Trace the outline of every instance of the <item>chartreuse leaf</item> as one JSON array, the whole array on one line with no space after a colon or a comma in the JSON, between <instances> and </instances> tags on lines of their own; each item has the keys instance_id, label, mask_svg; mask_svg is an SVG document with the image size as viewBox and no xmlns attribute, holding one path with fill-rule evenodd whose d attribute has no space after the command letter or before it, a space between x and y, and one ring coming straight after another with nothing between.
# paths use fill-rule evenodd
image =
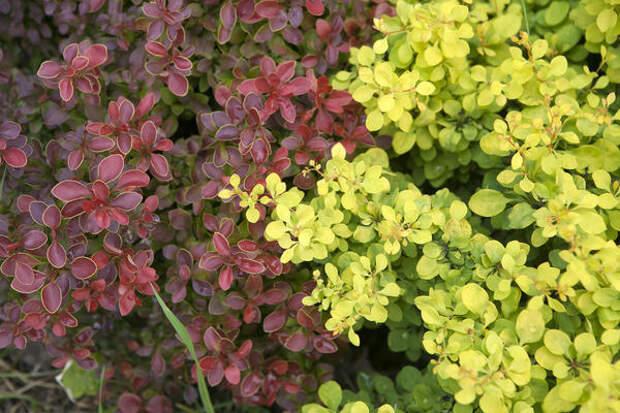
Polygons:
<instances>
[{"instance_id":1,"label":"chartreuse leaf","mask_svg":"<svg viewBox=\"0 0 620 413\"><path fill-rule=\"evenodd\" d=\"M465 306L472 312L477 314L481 314L485 309L487 305L489 297L487 292L481 287L477 284L471 283L464 286L461 290L461 298Z\"/></svg>"},{"instance_id":2,"label":"chartreuse leaf","mask_svg":"<svg viewBox=\"0 0 620 413\"><path fill-rule=\"evenodd\" d=\"M567 334L560 330L554 329L550 329L545 332L544 339L544 344L547 349L554 354L558 355L562 355L567 353L571 343L570 337Z\"/></svg>"},{"instance_id":3,"label":"chartreuse leaf","mask_svg":"<svg viewBox=\"0 0 620 413\"><path fill-rule=\"evenodd\" d=\"M539 311L532 309L525 309L519 314L516 320L516 331L522 343L533 343L538 341L542 338L544 331L544 326L545 324L542 315Z\"/></svg>"},{"instance_id":4,"label":"chartreuse leaf","mask_svg":"<svg viewBox=\"0 0 620 413\"><path fill-rule=\"evenodd\" d=\"M492 217L499 214L505 209L508 199L501 193L495 190L489 189L482 189L475 193L469 200L469 206L472 211L477 214L484 217Z\"/></svg>"},{"instance_id":5,"label":"chartreuse leaf","mask_svg":"<svg viewBox=\"0 0 620 413\"><path fill-rule=\"evenodd\" d=\"M334 381L330 381L323 384L319 387L318 394L321 401L329 408L334 410L338 408L342 400L342 391L339 385Z\"/></svg>"},{"instance_id":6,"label":"chartreuse leaf","mask_svg":"<svg viewBox=\"0 0 620 413\"><path fill-rule=\"evenodd\" d=\"M158 303L166 317L173 327L180 340L186 347L193 359L196 366L196 371L199 393L202 403L203 408L206 413L215 413L201 368L190 336L186 328L182 323L169 308L160 296L154 286L151 283L151 288Z\"/></svg>"}]
</instances>

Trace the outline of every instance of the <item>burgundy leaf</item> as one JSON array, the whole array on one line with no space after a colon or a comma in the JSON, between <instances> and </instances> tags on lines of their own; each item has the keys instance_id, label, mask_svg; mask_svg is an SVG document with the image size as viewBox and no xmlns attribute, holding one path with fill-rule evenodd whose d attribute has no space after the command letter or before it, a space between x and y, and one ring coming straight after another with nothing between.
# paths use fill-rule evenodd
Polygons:
<instances>
[{"instance_id":1,"label":"burgundy leaf","mask_svg":"<svg viewBox=\"0 0 620 413\"><path fill-rule=\"evenodd\" d=\"M217 251L220 255L226 256L230 256L230 247L228 241L225 236L221 233L220 232L216 232L213 237L213 243Z\"/></svg>"},{"instance_id":2,"label":"burgundy leaf","mask_svg":"<svg viewBox=\"0 0 620 413\"><path fill-rule=\"evenodd\" d=\"M165 361L158 350L156 350L153 355L151 359L151 370L156 377L158 377L164 374L165 369L166 365Z\"/></svg>"},{"instance_id":3,"label":"burgundy leaf","mask_svg":"<svg viewBox=\"0 0 620 413\"><path fill-rule=\"evenodd\" d=\"M307 9L309 13L315 16L319 16L323 14L325 8L322 1L320 0L306 0L305 3Z\"/></svg>"},{"instance_id":4,"label":"burgundy leaf","mask_svg":"<svg viewBox=\"0 0 620 413\"><path fill-rule=\"evenodd\" d=\"M277 1L267 0L263 0L255 5L255 12L260 16L268 19L272 18L277 17L280 11L280 6Z\"/></svg>"},{"instance_id":5,"label":"burgundy leaf","mask_svg":"<svg viewBox=\"0 0 620 413\"><path fill-rule=\"evenodd\" d=\"M128 190L139 187L147 186L150 180L147 174L140 170L134 169L126 171L122 174L117 182L116 187L117 190Z\"/></svg>"},{"instance_id":6,"label":"burgundy leaf","mask_svg":"<svg viewBox=\"0 0 620 413\"><path fill-rule=\"evenodd\" d=\"M73 83L71 78L63 78L59 83L59 89L60 95L63 101L68 102L73 97L74 91Z\"/></svg>"},{"instance_id":7,"label":"burgundy leaf","mask_svg":"<svg viewBox=\"0 0 620 413\"><path fill-rule=\"evenodd\" d=\"M237 263L238 267L245 272L249 274L259 274L265 271L264 265L257 261L250 259L245 258L241 258Z\"/></svg>"},{"instance_id":8,"label":"burgundy leaf","mask_svg":"<svg viewBox=\"0 0 620 413\"><path fill-rule=\"evenodd\" d=\"M242 380L240 388L242 397L248 398L252 396L257 393L260 387L262 380L260 376L256 372L252 372Z\"/></svg>"},{"instance_id":9,"label":"burgundy leaf","mask_svg":"<svg viewBox=\"0 0 620 413\"><path fill-rule=\"evenodd\" d=\"M150 164L153 174L160 177L166 177L170 174L170 170L169 165L167 159L163 155L159 154L151 154Z\"/></svg>"},{"instance_id":10,"label":"burgundy leaf","mask_svg":"<svg viewBox=\"0 0 620 413\"><path fill-rule=\"evenodd\" d=\"M219 275L218 282L219 285L222 290L226 291L231 288L230 287L232 283L233 279L233 275L232 270L230 266L226 266L220 273Z\"/></svg>"},{"instance_id":11,"label":"burgundy leaf","mask_svg":"<svg viewBox=\"0 0 620 413\"><path fill-rule=\"evenodd\" d=\"M47 250L47 258L50 264L56 268L61 268L65 266L67 257L66 252L63 246L54 239Z\"/></svg>"},{"instance_id":12,"label":"burgundy leaf","mask_svg":"<svg viewBox=\"0 0 620 413\"><path fill-rule=\"evenodd\" d=\"M63 201L72 201L89 196L90 192L86 186L76 181L71 180L67 180L61 182L57 184L52 188L51 193L57 198Z\"/></svg>"},{"instance_id":13,"label":"burgundy leaf","mask_svg":"<svg viewBox=\"0 0 620 413\"><path fill-rule=\"evenodd\" d=\"M24 248L30 250L35 250L39 248L44 245L47 241L47 235L43 232L39 230L32 230L22 236L21 242Z\"/></svg>"},{"instance_id":14,"label":"burgundy leaf","mask_svg":"<svg viewBox=\"0 0 620 413\"><path fill-rule=\"evenodd\" d=\"M222 24L225 28L229 29L233 28L236 22L237 15L234 7L231 1L229 0L221 7L220 12L220 20Z\"/></svg>"},{"instance_id":15,"label":"burgundy leaf","mask_svg":"<svg viewBox=\"0 0 620 413\"><path fill-rule=\"evenodd\" d=\"M141 194L134 192L123 192L116 197L111 200L109 204L111 206L117 207L126 211L130 211L135 209L139 205L143 198Z\"/></svg>"},{"instance_id":16,"label":"burgundy leaf","mask_svg":"<svg viewBox=\"0 0 620 413\"><path fill-rule=\"evenodd\" d=\"M162 43L155 41L151 41L147 43L146 42L145 48L147 52L155 56L161 57L165 57L168 56L168 52L166 48Z\"/></svg>"},{"instance_id":17,"label":"burgundy leaf","mask_svg":"<svg viewBox=\"0 0 620 413\"><path fill-rule=\"evenodd\" d=\"M57 228L60 224L61 220L61 216L60 211L56 205L49 205L44 211L42 215L42 220L44 224L50 228Z\"/></svg>"},{"instance_id":18,"label":"burgundy leaf","mask_svg":"<svg viewBox=\"0 0 620 413\"><path fill-rule=\"evenodd\" d=\"M226 378L229 383L235 385L239 384L240 380L240 370L237 366L231 365L226 368L224 373Z\"/></svg>"},{"instance_id":19,"label":"burgundy leaf","mask_svg":"<svg viewBox=\"0 0 620 413\"><path fill-rule=\"evenodd\" d=\"M278 330L283 327L287 319L287 315L285 311L281 310L276 310L264 318L263 323L263 328L265 332L270 333Z\"/></svg>"},{"instance_id":20,"label":"burgundy leaf","mask_svg":"<svg viewBox=\"0 0 620 413\"><path fill-rule=\"evenodd\" d=\"M102 44L96 44L87 48L84 52L84 56L88 58L88 66L92 68L102 65L107 59L108 55L107 47Z\"/></svg>"},{"instance_id":21,"label":"burgundy leaf","mask_svg":"<svg viewBox=\"0 0 620 413\"><path fill-rule=\"evenodd\" d=\"M72 262L70 266L71 272L76 278L81 279L86 279L92 277L96 273L97 269L96 263L90 258L82 256L77 258Z\"/></svg>"},{"instance_id":22,"label":"burgundy leaf","mask_svg":"<svg viewBox=\"0 0 620 413\"><path fill-rule=\"evenodd\" d=\"M168 86L170 91L177 96L183 96L187 95L189 87L188 80L182 75L178 73L174 72L169 72L168 79Z\"/></svg>"},{"instance_id":23,"label":"burgundy leaf","mask_svg":"<svg viewBox=\"0 0 620 413\"><path fill-rule=\"evenodd\" d=\"M118 154L114 154L105 158L99 163L98 168L98 179L99 179L107 183L117 179L120 175L124 167L124 160L122 155Z\"/></svg>"},{"instance_id":24,"label":"burgundy leaf","mask_svg":"<svg viewBox=\"0 0 620 413\"><path fill-rule=\"evenodd\" d=\"M51 61L44 61L41 65L37 73L37 76L43 79L52 79L60 75L62 71L61 67L58 63Z\"/></svg>"},{"instance_id":25,"label":"burgundy leaf","mask_svg":"<svg viewBox=\"0 0 620 413\"><path fill-rule=\"evenodd\" d=\"M57 312L60 307L62 300L62 292L60 286L52 281L41 290L41 302L47 311L52 314Z\"/></svg>"},{"instance_id":26,"label":"burgundy leaf","mask_svg":"<svg viewBox=\"0 0 620 413\"><path fill-rule=\"evenodd\" d=\"M67 158L67 164L70 170L74 171L78 169L81 165L84 159L84 151L81 149L79 149L74 151L70 152Z\"/></svg>"},{"instance_id":27,"label":"burgundy leaf","mask_svg":"<svg viewBox=\"0 0 620 413\"><path fill-rule=\"evenodd\" d=\"M115 145L114 140L108 137L101 136L97 136L90 141L88 145L89 149L94 152L101 152L108 151L114 148Z\"/></svg>"},{"instance_id":28,"label":"burgundy leaf","mask_svg":"<svg viewBox=\"0 0 620 413\"><path fill-rule=\"evenodd\" d=\"M284 346L288 349L294 352L298 352L303 350L306 346L308 340L307 336L300 332L297 332L290 337L285 341Z\"/></svg>"},{"instance_id":29,"label":"burgundy leaf","mask_svg":"<svg viewBox=\"0 0 620 413\"><path fill-rule=\"evenodd\" d=\"M9 147L4 150L3 155L4 159L8 165L14 168L20 168L24 167L27 163L27 157L25 153L22 149L14 147Z\"/></svg>"},{"instance_id":30,"label":"burgundy leaf","mask_svg":"<svg viewBox=\"0 0 620 413\"><path fill-rule=\"evenodd\" d=\"M28 265L19 261L15 262L15 277L20 283L26 285L30 285L34 283L35 277L32 267Z\"/></svg>"},{"instance_id":31,"label":"burgundy leaf","mask_svg":"<svg viewBox=\"0 0 620 413\"><path fill-rule=\"evenodd\" d=\"M126 392L121 395L118 401L118 405L121 413L139 413L142 407L142 401L140 397L132 393L128 393Z\"/></svg>"}]
</instances>

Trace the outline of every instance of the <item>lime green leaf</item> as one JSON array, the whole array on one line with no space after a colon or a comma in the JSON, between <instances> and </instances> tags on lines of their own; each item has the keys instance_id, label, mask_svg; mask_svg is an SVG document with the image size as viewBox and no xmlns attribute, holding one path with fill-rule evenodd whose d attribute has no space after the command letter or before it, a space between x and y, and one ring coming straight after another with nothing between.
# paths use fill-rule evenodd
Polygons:
<instances>
[{"instance_id":1,"label":"lime green leaf","mask_svg":"<svg viewBox=\"0 0 620 413\"><path fill-rule=\"evenodd\" d=\"M431 83L427 81L423 81L416 85L416 92L421 95L426 96L432 94L435 90L435 86Z\"/></svg>"},{"instance_id":2,"label":"lime green leaf","mask_svg":"<svg viewBox=\"0 0 620 413\"><path fill-rule=\"evenodd\" d=\"M543 335L545 327L545 323L541 314L538 310L524 309L517 317L515 326L517 334L521 340L522 343L533 343L539 341Z\"/></svg>"},{"instance_id":3,"label":"lime green leaf","mask_svg":"<svg viewBox=\"0 0 620 413\"><path fill-rule=\"evenodd\" d=\"M570 338L565 332L556 329L546 330L544 337L544 344L553 354L560 355L566 354L571 344Z\"/></svg>"},{"instance_id":4,"label":"lime green leaf","mask_svg":"<svg viewBox=\"0 0 620 413\"><path fill-rule=\"evenodd\" d=\"M331 409L337 409L340 404L342 400L342 391L339 385L334 381L329 381L319 386L318 394L320 399L325 405Z\"/></svg>"},{"instance_id":5,"label":"lime green leaf","mask_svg":"<svg viewBox=\"0 0 620 413\"><path fill-rule=\"evenodd\" d=\"M471 283L464 286L461 290L461 298L463 302L467 309L474 313L479 314L483 313L486 308L488 301L488 293L481 287L477 284Z\"/></svg>"},{"instance_id":6,"label":"lime green leaf","mask_svg":"<svg viewBox=\"0 0 620 413\"><path fill-rule=\"evenodd\" d=\"M469 206L472 211L477 214L484 217L492 217L502 212L505 208L508 201L500 192L490 189L482 189L474 194L470 199Z\"/></svg>"}]
</instances>

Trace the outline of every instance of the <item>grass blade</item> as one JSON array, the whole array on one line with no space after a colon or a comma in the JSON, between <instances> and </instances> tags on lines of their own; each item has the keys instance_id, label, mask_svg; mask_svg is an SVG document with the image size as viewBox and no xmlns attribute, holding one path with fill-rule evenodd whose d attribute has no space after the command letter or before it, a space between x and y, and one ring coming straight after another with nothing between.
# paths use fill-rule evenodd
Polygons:
<instances>
[{"instance_id":1,"label":"grass blade","mask_svg":"<svg viewBox=\"0 0 620 413\"><path fill-rule=\"evenodd\" d=\"M151 287L158 303L167 319L171 323L177 334L190 353L196 365L196 369L198 385L198 389L204 410L208 413L215 413L210 398L204 377L198 361L190 335L185 327L169 308L157 292L151 283Z\"/></svg>"},{"instance_id":2,"label":"grass blade","mask_svg":"<svg viewBox=\"0 0 620 413\"><path fill-rule=\"evenodd\" d=\"M98 413L103 413L103 387L105 370L105 366L102 365L101 370L99 381L99 385L98 404Z\"/></svg>"},{"instance_id":3,"label":"grass blade","mask_svg":"<svg viewBox=\"0 0 620 413\"><path fill-rule=\"evenodd\" d=\"M525 0L521 0L522 7L524 15L525 24L528 35L530 34L529 24L528 19L527 9L526 5Z\"/></svg>"}]
</instances>

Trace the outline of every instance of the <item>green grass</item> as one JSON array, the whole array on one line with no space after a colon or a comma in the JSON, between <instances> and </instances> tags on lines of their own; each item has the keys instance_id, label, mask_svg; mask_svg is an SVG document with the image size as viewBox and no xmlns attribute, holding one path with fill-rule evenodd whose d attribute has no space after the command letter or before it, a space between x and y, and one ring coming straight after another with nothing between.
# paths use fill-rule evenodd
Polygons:
<instances>
[{"instance_id":1,"label":"green grass","mask_svg":"<svg viewBox=\"0 0 620 413\"><path fill-rule=\"evenodd\" d=\"M198 388L204 411L208 413L215 413L201 368L200 368L191 338L186 328L176 316L172 312L157 292L151 283L151 286L157 301L166 317L173 327L181 341L186 347L190 353L196 365Z\"/></svg>"}]
</instances>

